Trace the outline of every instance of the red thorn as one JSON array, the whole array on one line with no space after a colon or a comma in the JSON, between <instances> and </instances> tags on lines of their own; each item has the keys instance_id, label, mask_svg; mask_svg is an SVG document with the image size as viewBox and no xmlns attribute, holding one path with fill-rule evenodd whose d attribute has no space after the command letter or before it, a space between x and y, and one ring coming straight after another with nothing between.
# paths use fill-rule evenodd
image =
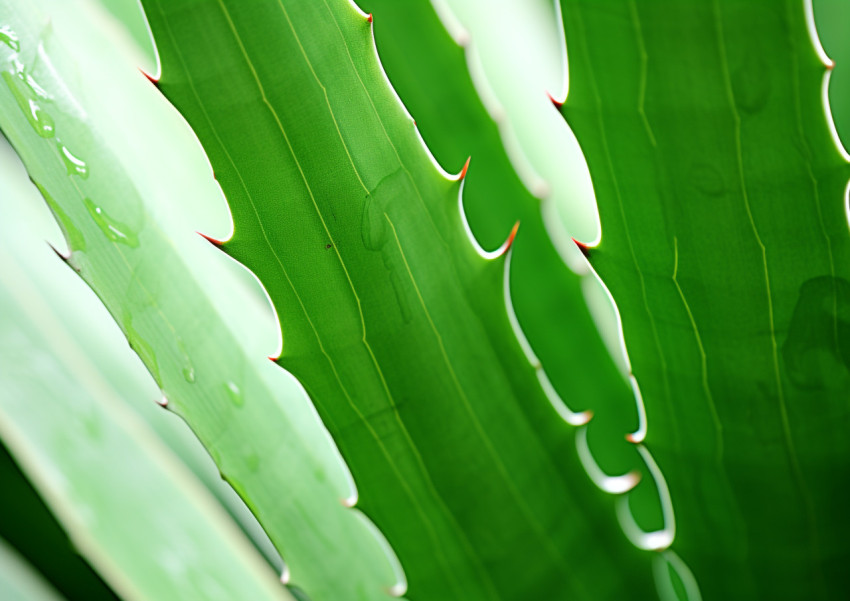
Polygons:
<instances>
[{"instance_id":1,"label":"red thorn","mask_svg":"<svg viewBox=\"0 0 850 601\"><path fill-rule=\"evenodd\" d=\"M201 236L216 247L221 247L224 243L224 242L197 231L196 232L197 234Z\"/></svg>"},{"instance_id":2,"label":"red thorn","mask_svg":"<svg viewBox=\"0 0 850 601\"><path fill-rule=\"evenodd\" d=\"M577 246L584 256L585 258L589 258L590 252L590 248L585 244L579 241L574 238L572 238L573 241Z\"/></svg>"},{"instance_id":3,"label":"red thorn","mask_svg":"<svg viewBox=\"0 0 850 601\"><path fill-rule=\"evenodd\" d=\"M159 83L159 80L140 68L139 70L154 86L158 87Z\"/></svg>"},{"instance_id":4,"label":"red thorn","mask_svg":"<svg viewBox=\"0 0 850 601\"><path fill-rule=\"evenodd\" d=\"M833 70L835 66L835 62L833 60L829 60L829 62L826 66L827 71L831 71Z\"/></svg>"},{"instance_id":5,"label":"red thorn","mask_svg":"<svg viewBox=\"0 0 850 601\"><path fill-rule=\"evenodd\" d=\"M633 433L630 433L625 435L625 439L629 442L634 444L638 444L639 442Z\"/></svg>"},{"instance_id":6,"label":"red thorn","mask_svg":"<svg viewBox=\"0 0 850 601\"><path fill-rule=\"evenodd\" d=\"M471 155L466 161L463 167L459 177L459 180L463 180L466 176L471 159Z\"/></svg>"},{"instance_id":7,"label":"red thorn","mask_svg":"<svg viewBox=\"0 0 850 601\"><path fill-rule=\"evenodd\" d=\"M500 252L500 256L504 255L508 252L512 245L516 236L520 223L518 220L514 225L508 237L503 245Z\"/></svg>"},{"instance_id":8,"label":"red thorn","mask_svg":"<svg viewBox=\"0 0 850 601\"><path fill-rule=\"evenodd\" d=\"M374 22L373 21L373 17L372 13L369 13L367 17L367 21L370 23Z\"/></svg>"},{"instance_id":9,"label":"red thorn","mask_svg":"<svg viewBox=\"0 0 850 601\"><path fill-rule=\"evenodd\" d=\"M557 109L559 109L563 106L564 102L562 101L557 100L551 93L547 91L546 93L548 98Z\"/></svg>"},{"instance_id":10,"label":"red thorn","mask_svg":"<svg viewBox=\"0 0 850 601\"><path fill-rule=\"evenodd\" d=\"M267 359L274 363L277 363L278 358L272 356L268 356Z\"/></svg>"}]
</instances>

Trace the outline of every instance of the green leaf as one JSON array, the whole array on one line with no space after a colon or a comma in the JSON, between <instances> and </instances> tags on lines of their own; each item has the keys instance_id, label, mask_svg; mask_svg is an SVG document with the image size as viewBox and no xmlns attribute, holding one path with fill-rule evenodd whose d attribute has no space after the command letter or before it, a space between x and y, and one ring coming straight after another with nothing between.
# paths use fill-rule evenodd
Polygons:
<instances>
[{"instance_id":1,"label":"green leaf","mask_svg":"<svg viewBox=\"0 0 850 601\"><path fill-rule=\"evenodd\" d=\"M570 91L564 111L586 154L599 203L604 236L590 258L618 303L632 365L647 404L647 442L668 482L676 518L674 548L692 570L705 598L844 598L850 593L850 580L845 561L850 524L843 493L850 464L848 338L850 255L845 191L850 170L831 133L821 97L826 64L811 37L811 3L794 0L771 2L627 2L565 1L561 3L570 55Z\"/></svg>"},{"instance_id":2,"label":"green leaf","mask_svg":"<svg viewBox=\"0 0 850 601\"><path fill-rule=\"evenodd\" d=\"M61 601L62 597L53 588L32 566L0 537L0 592L6 601Z\"/></svg>"},{"instance_id":3,"label":"green leaf","mask_svg":"<svg viewBox=\"0 0 850 601\"><path fill-rule=\"evenodd\" d=\"M85 599L93 601L118 601L118 597L74 548L65 531L50 511L31 483L16 464L5 446L0 446L0 480L3 484L3 494L0 498L0 511L3 515L16 517L0 521L0 537L34 568L63 596L70 599Z\"/></svg>"},{"instance_id":4,"label":"green leaf","mask_svg":"<svg viewBox=\"0 0 850 601\"><path fill-rule=\"evenodd\" d=\"M283 349L278 361L303 383L346 459L360 490L359 505L384 533L406 569L411 599L623 598L632 582L648 578L649 570L614 527L610 509L587 479L577 460L573 433L544 393L513 332L504 301L505 253L487 260L473 249L457 206L461 182L437 170L376 61L369 20L348 2L149 1L144 3L162 62L160 88L190 122L205 148L234 215L234 233L222 249L254 271L268 291L281 322Z\"/></svg>"},{"instance_id":5,"label":"green leaf","mask_svg":"<svg viewBox=\"0 0 850 601\"><path fill-rule=\"evenodd\" d=\"M299 387L262 357L260 348L242 343L252 333L233 334L232 323L240 321L224 308L235 299L245 299L236 282L203 258L202 241L176 229L172 219L185 207L218 200L214 187L197 175L209 173L202 154L148 81L114 51L117 41L104 36L83 4L1 2L3 82L0 86L0 126L17 150L65 232L70 248L67 261L98 294L154 377L173 412L183 417L202 441L223 474L246 501L286 560L294 583L309 582L331 597L344 598L352 591L391 585L396 577L382 541L362 516L343 507L339 501L352 495L350 479ZM242 311L256 311L255 305L243 302Z\"/></svg>"},{"instance_id":6,"label":"green leaf","mask_svg":"<svg viewBox=\"0 0 850 601\"><path fill-rule=\"evenodd\" d=\"M582 295L582 277L565 265L549 233L576 254L580 252L570 238L551 221L551 204L534 197L520 181L504 149L498 127L479 99L466 67L465 52L449 36L428 0L416 0L400 3L389 0L372 0L363 7L375 13L376 43L388 76L417 123L426 143L443 165L458 165L471 155L469 171L463 185L463 207L471 229L477 240L487 249L496 249L516 222L520 225L511 248L509 278L511 304L521 329L529 343L532 362L539 366L539 377L547 379L572 410L564 415L575 425L588 419L578 411L591 411L594 417L587 428L596 461L606 473L623 474L641 464L634 448L624 437L639 427L633 390L621 375L600 338ZM627 474L620 482L628 482L635 474Z\"/></svg>"},{"instance_id":7,"label":"green leaf","mask_svg":"<svg viewBox=\"0 0 850 601\"><path fill-rule=\"evenodd\" d=\"M32 235L26 224L33 223L31 199L10 181L9 170L4 167L2 211L5 218L0 229L0 384L5 392L0 400L0 434L17 462L71 538L75 547L123 599L178 599L201 594L206 599L231 599L241 597L275 600L290 599L273 574L228 517L151 431L118 398L117 392L90 358L101 339L95 326L88 331L93 335L85 342L76 342L63 323L88 319L73 314L94 300L87 289L45 244ZM32 530L40 545L53 544ZM84 594L83 598L97 598L97 588ZM37 192L29 185L23 191L37 197ZM4 479L4 491L11 496L13 490Z\"/></svg>"}]
</instances>

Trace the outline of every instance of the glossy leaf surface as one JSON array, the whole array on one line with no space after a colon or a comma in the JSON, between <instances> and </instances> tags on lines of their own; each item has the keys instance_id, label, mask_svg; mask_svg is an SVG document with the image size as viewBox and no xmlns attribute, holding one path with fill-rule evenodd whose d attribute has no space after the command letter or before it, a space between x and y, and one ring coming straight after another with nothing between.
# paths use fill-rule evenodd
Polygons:
<instances>
[{"instance_id":1,"label":"glossy leaf surface","mask_svg":"<svg viewBox=\"0 0 850 601\"><path fill-rule=\"evenodd\" d=\"M37 192L24 178L24 189L12 179L17 174L4 162L0 182L4 192L0 209L5 218L0 226L0 344L0 436L64 530L59 542L66 537L119 596L130 601L194 597L226 601L246 594L259 600L282 601L291 600L269 567L213 498L125 404L91 357L101 340L96 326L87 340L75 340L65 323L87 320L73 313L91 301L91 292L34 232L34 209L41 209ZM112 598L111 593L86 574L62 574L48 565L45 569L82 599ZM30 531L36 545L46 545L44 561L64 561L72 569L86 571L50 547L54 544L38 527ZM19 496L18 489L4 477L4 494ZM14 511L4 519L27 519ZM6 509L15 509L9 498Z\"/></svg>"},{"instance_id":2,"label":"glossy leaf surface","mask_svg":"<svg viewBox=\"0 0 850 601\"><path fill-rule=\"evenodd\" d=\"M360 492L359 505L388 538L407 573L410 599L622 598L630 580L646 578L648 570L612 525L610 511L578 465L572 433L545 395L512 330L504 302L504 257L488 260L476 253L465 231L458 205L460 182L441 173L432 162L376 60L369 21L344 0L312 2L158 2L144 2L162 60L161 90L186 117L202 141L233 212L235 231L222 249L254 271L268 291L281 321L284 348L278 361L303 383L349 464Z\"/></svg>"},{"instance_id":3,"label":"glossy leaf surface","mask_svg":"<svg viewBox=\"0 0 850 601\"><path fill-rule=\"evenodd\" d=\"M705 598L844 598L850 590L845 558L850 524L843 493L850 472L848 326L850 254L845 191L850 170L831 134L821 98L825 64L810 36L810 7L804 1L608 2L566 1L561 2L570 59L570 91L564 111L586 154L600 208L603 236L599 247L591 250L591 261L610 288L622 315L629 354L647 406L648 441L668 481L678 526L673 547L691 568Z\"/></svg>"},{"instance_id":4,"label":"glossy leaf surface","mask_svg":"<svg viewBox=\"0 0 850 601\"><path fill-rule=\"evenodd\" d=\"M314 581L341 599L357 586L378 588L392 583L394 576L382 544L362 517L339 503L352 492L338 456L296 384L261 356L259 349L242 344L248 333L234 334L223 306L244 296L235 281L203 259L202 242L189 231L163 226L183 207L199 202L220 202L214 187L185 175L208 173L196 143L186 143L186 129L139 71L105 49L117 42L101 35L80 3L0 3L2 76L0 88L0 122L63 229L70 247L67 261L99 295L155 379L171 410L187 420L227 478L244 498L286 560L294 581ZM254 310L252 303L244 302L242 311ZM273 581L278 596L283 590ZM324 578L331 572L338 580Z\"/></svg>"}]
</instances>

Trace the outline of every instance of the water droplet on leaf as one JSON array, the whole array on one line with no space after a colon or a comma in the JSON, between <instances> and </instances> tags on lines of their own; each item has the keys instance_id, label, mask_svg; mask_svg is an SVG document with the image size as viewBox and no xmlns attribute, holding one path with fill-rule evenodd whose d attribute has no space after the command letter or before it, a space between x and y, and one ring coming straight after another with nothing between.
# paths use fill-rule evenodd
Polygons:
<instances>
[{"instance_id":1,"label":"water droplet on leaf","mask_svg":"<svg viewBox=\"0 0 850 601\"><path fill-rule=\"evenodd\" d=\"M135 248L139 245L138 239L137 235L133 232L124 224L111 217L107 214L89 198L85 198L84 203L89 213L94 221L109 240Z\"/></svg>"},{"instance_id":2,"label":"water droplet on leaf","mask_svg":"<svg viewBox=\"0 0 850 601\"><path fill-rule=\"evenodd\" d=\"M0 27L0 42L1 42L16 52L20 52L20 43L17 34L7 26Z\"/></svg>"},{"instance_id":3,"label":"water droplet on leaf","mask_svg":"<svg viewBox=\"0 0 850 601\"><path fill-rule=\"evenodd\" d=\"M36 102L35 93L25 81L9 72L4 71L1 76L14 97L20 109L35 132L42 138L52 138L55 134L55 124L53 118Z\"/></svg>"},{"instance_id":4,"label":"water droplet on leaf","mask_svg":"<svg viewBox=\"0 0 850 601\"><path fill-rule=\"evenodd\" d=\"M84 179L88 179L89 171L86 162L76 156L64 145L60 143L57 143L61 155L67 171L67 175L75 175Z\"/></svg>"},{"instance_id":5,"label":"water droplet on leaf","mask_svg":"<svg viewBox=\"0 0 850 601\"><path fill-rule=\"evenodd\" d=\"M232 381L228 381L225 386L226 386L227 393L230 400L235 406L239 407L243 406L245 401L242 393L239 387Z\"/></svg>"}]
</instances>

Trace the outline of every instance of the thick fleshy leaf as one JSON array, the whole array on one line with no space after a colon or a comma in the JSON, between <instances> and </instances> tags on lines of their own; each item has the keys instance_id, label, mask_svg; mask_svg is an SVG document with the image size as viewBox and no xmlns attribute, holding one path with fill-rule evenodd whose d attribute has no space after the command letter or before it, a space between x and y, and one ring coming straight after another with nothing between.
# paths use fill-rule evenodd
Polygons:
<instances>
[{"instance_id":1,"label":"thick fleshy leaf","mask_svg":"<svg viewBox=\"0 0 850 601\"><path fill-rule=\"evenodd\" d=\"M844 493L850 469L850 369L847 332L850 297L850 252L845 193L850 169L829 129L822 92L827 60L814 39L809 1L609 2L563 0L561 4L570 54L570 91L564 111L586 154L599 203L603 232L601 246L590 251L591 260L619 305L631 362L646 401L648 432L646 439L666 477L676 517L674 548L692 570L705 598L832 599L850 595L850 575L846 568L850 522Z\"/></svg>"},{"instance_id":2,"label":"thick fleshy leaf","mask_svg":"<svg viewBox=\"0 0 850 601\"><path fill-rule=\"evenodd\" d=\"M2 539L0 539L0 593L5 601L61 601L62 597L53 588L30 564Z\"/></svg>"},{"instance_id":3,"label":"thick fleshy leaf","mask_svg":"<svg viewBox=\"0 0 850 601\"><path fill-rule=\"evenodd\" d=\"M461 182L436 168L376 61L369 19L346 1L144 1L162 62L161 90L186 117L202 141L234 215L234 235L221 247L254 271L267 289L280 318L284 345L278 362L302 381L349 464L360 492L359 505L387 537L403 564L413 599L624 598L634 582L649 578L648 564L614 527L610 508L583 473L575 452L574 434L544 392L511 327L504 299L505 253L486 259L476 252L467 235L458 205Z\"/></svg>"},{"instance_id":4,"label":"thick fleshy leaf","mask_svg":"<svg viewBox=\"0 0 850 601\"><path fill-rule=\"evenodd\" d=\"M110 48L115 43L96 24L85 5L60 2L0 3L0 55L4 84L0 86L0 124L62 226L70 247L66 261L95 290L123 330L167 399L168 408L184 418L207 448L222 473L240 493L286 559L293 581L309 580L324 582L326 573L338 576L326 586L341 599L357 588L391 586L396 577L382 541L362 517L339 502L352 494L349 476L300 388L261 355L262 347L245 343L251 332L234 333L232 323L245 323L223 308L246 296L236 280L203 256L212 252L194 233L177 229L174 217L193 205L220 201L202 154L182 123L144 77ZM255 304L245 300L240 310L256 311Z\"/></svg>"},{"instance_id":5,"label":"thick fleshy leaf","mask_svg":"<svg viewBox=\"0 0 850 601\"><path fill-rule=\"evenodd\" d=\"M96 324L89 329L90 338L75 341L65 323L90 320L74 313L97 301L91 292L35 233L35 209L47 211L24 176L24 188L14 176L21 176L7 155L0 176L2 222L0 226L0 375L0 437L65 531L75 547L122 599L176 599L197 596L225 601L248 594L252 598L283 601L289 598L273 572L212 497L124 403L94 360L103 339ZM56 573L53 577L81 599L114 598L86 573L76 576ZM69 561L42 529L30 529L35 545L26 544L30 552L46 545L42 562ZM18 490L4 477L4 495L19 497ZM94 307L101 324L111 326L101 306ZM72 562L67 567L86 572Z\"/></svg>"}]
</instances>

